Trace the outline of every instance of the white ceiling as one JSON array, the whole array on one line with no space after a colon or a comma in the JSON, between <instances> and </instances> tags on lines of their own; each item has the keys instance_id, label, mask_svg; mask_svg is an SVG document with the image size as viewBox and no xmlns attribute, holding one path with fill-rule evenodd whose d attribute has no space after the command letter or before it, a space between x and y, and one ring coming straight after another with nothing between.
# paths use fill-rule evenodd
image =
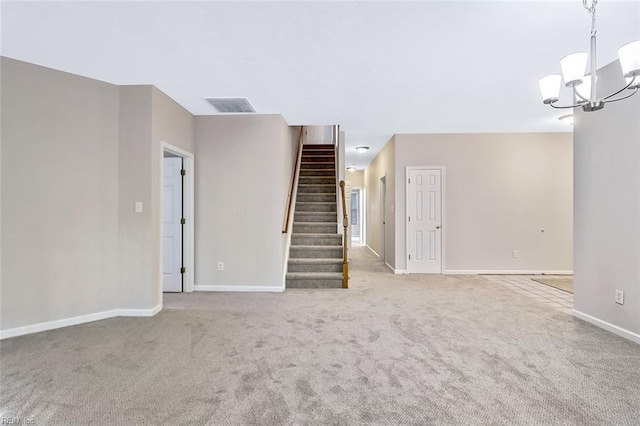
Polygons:
<instances>
[{"instance_id":1,"label":"white ceiling","mask_svg":"<svg viewBox=\"0 0 640 426\"><path fill-rule=\"evenodd\" d=\"M513 132L560 132L572 130L557 120L562 113L541 104L536 83L542 76L559 72L559 59L570 52L588 50L590 19L580 0L513 1L331 2L119 2L2 2L2 55L118 84L154 84L197 116L217 113L204 97L247 97L259 113L281 113L290 124L340 124L347 137L347 164L366 165L394 133ZM601 0L598 5L598 60L600 66L615 60L618 46L640 38L640 0L618 2ZM357 145L369 145L372 149L365 156L354 152Z\"/></svg>"}]
</instances>

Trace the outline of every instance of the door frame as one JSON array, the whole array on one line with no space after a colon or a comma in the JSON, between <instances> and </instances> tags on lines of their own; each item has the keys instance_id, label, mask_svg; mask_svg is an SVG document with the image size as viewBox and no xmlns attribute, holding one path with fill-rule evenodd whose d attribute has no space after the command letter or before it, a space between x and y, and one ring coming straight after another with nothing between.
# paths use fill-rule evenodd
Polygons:
<instances>
[{"instance_id":1,"label":"door frame","mask_svg":"<svg viewBox=\"0 0 640 426\"><path fill-rule=\"evenodd\" d=\"M387 223L387 214L386 209L387 193L386 174L380 178L379 188L380 220L380 258L386 265L387 261Z\"/></svg>"},{"instance_id":2,"label":"door frame","mask_svg":"<svg viewBox=\"0 0 640 426\"><path fill-rule=\"evenodd\" d=\"M444 274L446 262L445 250L446 246L446 232L447 228L446 223L446 195L445 197L446 191L445 166L407 166L405 172L405 217L404 221L405 227L405 255L406 273L409 274L411 273L409 266L409 225L408 221L409 213L409 183L408 185L409 174L411 170L439 170L441 175L440 201L441 207L441 255L440 274Z\"/></svg>"},{"instance_id":3,"label":"door frame","mask_svg":"<svg viewBox=\"0 0 640 426\"><path fill-rule=\"evenodd\" d=\"M183 183L183 216L187 222L183 228L183 264L186 270L183 279L183 292L194 292L194 259L195 249L194 202L194 155L191 153L165 142L161 142L160 163L160 182L163 182L164 170L164 153L168 152L182 158L185 172ZM162 281L163 263L162 265L163 255L162 232L163 219L161 212L159 215L159 238L160 244L159 257L158 261L160 270L160 278ZM163 203L163 187L160 183L159 190L160 209L162 209ZM163 299L163 287L161 281L159 287L161 302Z\"/></svg>"},{"instance_id":4,"label":"door frame","mask_svg":"<svg viewBox=\"0 0 640 426\"><path fill-rule=\"evenodd\" d=\"M364 245L363 230L363 188L359 187L350 188L352 195L354 191L358 191L358 225L360 233L357 243L359 245ZM349 224L352 231L353 225ZM351 237L352 241L353 244L353 237Z\"/></svg>"}]
</instances>

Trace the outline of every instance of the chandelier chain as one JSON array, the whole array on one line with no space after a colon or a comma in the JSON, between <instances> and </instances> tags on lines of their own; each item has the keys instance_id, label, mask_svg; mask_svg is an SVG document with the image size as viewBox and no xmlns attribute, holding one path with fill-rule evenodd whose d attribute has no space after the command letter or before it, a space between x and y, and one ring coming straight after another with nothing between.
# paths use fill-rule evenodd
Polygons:
<instances>
[{"instance_id":1,"label":"chandelier chain","mask_svg":"<svg viewBox=\"0 0 640 426\"><path fill-rule=\"evenodd\" d=\"M597 30L596 29L596 7L598 0L583 0L583 5L586 10L590 13L592 17L591 34L592 37L596 35Z\"/></svg>"}]
</instances>

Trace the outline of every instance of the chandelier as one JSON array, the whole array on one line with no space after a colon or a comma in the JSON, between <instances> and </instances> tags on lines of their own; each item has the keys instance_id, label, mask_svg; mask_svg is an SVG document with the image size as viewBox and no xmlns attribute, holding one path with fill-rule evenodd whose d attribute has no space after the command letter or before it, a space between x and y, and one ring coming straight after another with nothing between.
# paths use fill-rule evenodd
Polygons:
<instances>
[{"instance_id":1,"label":"chandelier","mask_svg":"<svg viewBox=\"0 0 640 426\"><path fill-rule=\"evenodd\" d=\"M618 53L619 60L626 83L624 87L605 97L598 98L596 92L596 10L597 0L583 0L583 6L591 15L592 21L590 43L590 53L582 52L572 54L564 57L560 62L562 75L556 74L542 78L539 82L543 103L555 108L574 108L580 106L586 111L595 111L603 108L605 103L618 101L628 98L637 93L640 86L640 40L629 43L619 48ZM574 105L560 106L555 104L559 99L562 78L566 86L572 89L574 97ZM585 75L587 60L590 55L590 74ZM633 90L630 94L619 95L627 90Z\"/></svg>"}]
</instances>

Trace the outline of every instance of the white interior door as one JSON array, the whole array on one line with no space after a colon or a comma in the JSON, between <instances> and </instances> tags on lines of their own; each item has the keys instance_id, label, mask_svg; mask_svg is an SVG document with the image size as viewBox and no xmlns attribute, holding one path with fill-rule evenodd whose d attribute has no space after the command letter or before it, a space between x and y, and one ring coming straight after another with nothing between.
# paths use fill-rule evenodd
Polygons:
<instances>
[{"instance_id":1,"label":"white interior door","mask_svg":"<svg viewBox=\"0 0 640 426\"><path fill-rule=\"evenodd\" d=\"M164 158L163 207L163 236L162 240L163 248L163 292L179 292L183 291L182 284L182 239L182 191L183 189L181 172L182 168L182 158L178 157Z\"/></svg>"},{"instance_id":2,"label":"white interior door","mask_svg":"<svg viewBox=\"0 0 640 426\"><path fill-rule=\"evenodd\" d=\"M381 228L380 232L381 250L380 256L382 261L386 263L387 259L387 249L386 220L386 176L383 176L380 180L380 210Z\"/></svg>"},{"instance_id":3,"label":"white interior door","mask_svg":"<svg viewBox=\"0 0 640 426\"><path fill-rule=\"evenodd\" d=\"M360 206L360 189L353 189L351 192L350 206L351 204L350 217L349 216L350 222L351 237L353 243L361 244L361 237Z\"/></svg>"},{"instance_id":4,"label":"white interior door","mask_svg":"<svg viewBox=\"0 0 640 426\"><path fill-rule=\"evenodd\" d=\"M441 169L409 169L408 194L408 224L408 273L442 273L442 194Z\"/></svg>"}]
</instances>

